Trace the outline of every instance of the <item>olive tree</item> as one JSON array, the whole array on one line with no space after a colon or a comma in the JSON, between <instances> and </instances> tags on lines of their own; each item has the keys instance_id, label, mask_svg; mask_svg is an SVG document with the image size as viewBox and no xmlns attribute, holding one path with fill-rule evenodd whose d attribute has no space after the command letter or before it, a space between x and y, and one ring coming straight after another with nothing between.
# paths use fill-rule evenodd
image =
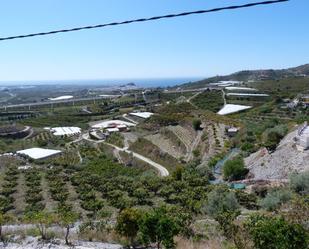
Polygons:
<instances>
[{"instance_id":1,"label":"olive tree","mask_svg":"<svg viewBox=\"0 0 309 249\"><path fill-rule=\"evenodd\" d=\"M122 211L117 218L116 231L119 234L127 238L128 238L130 245L134 245L134 242L136 237L139 230L139 221L141 217L141 213L139 210L131 208L127 208Z\"/></svg>"},{"instance_id":2,"label":"olive tree","mask_svg":"<svg viewBox=\"0 0 309 249\"><path fill-rule=\"evenodd\" d=\"M79 219L79 214L73 211L71 207L64 207L60 209L58 213L59 224L66 229L65 237L65 241L66 245L68 245L70 244L68 239L70 231L71 228L74 227L74 223Z\"/></svg>"}]
</instances>

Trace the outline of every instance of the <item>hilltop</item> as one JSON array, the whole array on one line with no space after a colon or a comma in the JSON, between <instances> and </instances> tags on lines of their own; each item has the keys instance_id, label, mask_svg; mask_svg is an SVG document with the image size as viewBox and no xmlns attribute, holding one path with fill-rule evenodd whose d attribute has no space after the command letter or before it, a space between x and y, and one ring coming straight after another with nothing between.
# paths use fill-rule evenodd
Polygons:
<instances>
[{"instance_id":1,"label":"hilltop","mask_svg":"<svg viewBox=\"0 0 309 249\"><path fill-rule=\"evenodd\" d=\"M200 81L187 83L179 86L185 88L194 88L205 87L206 84L222 81L251 81L272 80L276 80L285 78L296 77L309 77L309 64L303 65L286 69L277 69L279 70L271 69L248 70L244 70L227 75L223 76L216 76L205 79Z\"/></svg>"}]
</instances>

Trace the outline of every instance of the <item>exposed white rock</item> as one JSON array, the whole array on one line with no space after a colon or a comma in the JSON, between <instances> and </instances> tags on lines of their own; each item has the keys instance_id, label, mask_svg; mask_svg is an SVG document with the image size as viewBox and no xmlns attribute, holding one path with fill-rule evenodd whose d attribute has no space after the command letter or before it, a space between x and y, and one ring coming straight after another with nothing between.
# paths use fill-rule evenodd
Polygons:
<instances>
[{"instance_id":1,"label":"exposed white rock","mask_svg":"<svg viewBox=\"0 0 309 249\"><path fill-rule=\"evenodd\" d=\"M309 170L309 150L305 151L301 151L297 150L294 140L293 140L297 133L297 131L293 131L286 136L281 142L277 148L276 151L271 154L270 155L266 149L262 149L257 152L250 155L249 157L245 158L245 163L247 167L254 176L255 179L287 179L291 173L295 173L302 172Z\"/></svg>"}]
</instances>

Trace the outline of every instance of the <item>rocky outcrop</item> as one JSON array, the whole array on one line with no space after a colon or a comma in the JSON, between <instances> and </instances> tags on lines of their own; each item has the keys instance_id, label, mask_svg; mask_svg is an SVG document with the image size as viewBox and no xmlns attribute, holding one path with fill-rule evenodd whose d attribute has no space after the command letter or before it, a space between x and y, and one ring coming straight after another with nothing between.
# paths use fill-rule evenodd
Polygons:
<instances>
[{"instance_id":1,"label":"rocky outcrop","mask_svg":"<svg viewBox=\"0 0 309 249\"><path fill-rule=\"evenodd\" d=\"M309 150L303 151L297 150L296 145L294 141L297 131L293 131L286 136L280 143L275 152L269 153L266 148L264 148L250 155L249 157L245 158L245 163L247 167L252 175L254 179L287 179L291 173L309 171Z\"/></svg>"}]
</instances>

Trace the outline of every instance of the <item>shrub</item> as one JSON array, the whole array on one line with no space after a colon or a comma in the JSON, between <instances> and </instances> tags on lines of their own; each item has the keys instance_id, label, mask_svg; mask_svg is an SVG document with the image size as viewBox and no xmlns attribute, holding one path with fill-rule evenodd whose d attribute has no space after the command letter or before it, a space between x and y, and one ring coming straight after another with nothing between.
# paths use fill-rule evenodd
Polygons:
<instances>
[{"instance_id":1,"label":"shrub","mask_svg":"<svg viewBox=\"0 0 309 249\"><path fill-rule=\"evenodd\" d=\"M192 150L194 151L192 152L194 156L195 157L199 157L200 155L200 151L198 149L194 149L196 150Z\"/></svg>"},{"instance_id":2,"label":"shrub","mask_svg":"<svg viewBox=\"0 0 309 249\"><path fill-rule=\"evenodd\" d=\"M304 228L301 225L288 223L287 221L280 217L270 217L262 215L256 215L250 217L246 225L247 229L253 240L256 249L303 249L308 248L308 234Z\"/></svg>"},{"instance_id":3,"label":"shrub","mask_svg":"<svg viewBox=\"0 0 309 249\"><path fill-rule=\"evenodd\" d=\"M234 193L230 191L226 188L220 186L218 187L217 187L208 194L206 209L206 212L211 216L215 218L219 216L221 214L227 212L233 212L238 210L239 209L239 205L236 197Z\"/></svg>"},{"instance_id":4,"label":"shrub","mask_svg":"<svg viewBox=\"0 0 309 249\"><path fill-rule=\"evenodd\" d=\"M217 154L213 157L212 157L208 163L208 167L210 168L214 168L218 162L224 158L224 154L222 153L218 153L220 154Z\"/></svg>"},{"instance_id":5,"label":"shrub","mask_svg":"<svg viewBox=\"0 0 309 249\"><path fill-rule=\"evenodd\" d=\"M192 124L195 131L196 129L196 131L201 129L201 127L200 127L202 123L201 120L197 119L196 119L194 120L193 120Z\"/></svg>"},{"instance_id":6,"label":"shrub","mask_svg":"<svg viewBox=\"0 0 309 249\"><path fill-rule=\"evenodd\" d=\"M257 197L256 195L252 193L250 194L245 192L241 190L236 190L235 192L237 200L241 206L243 206L247 208L248 209L256 209L258 208L257 201Z\"/></svg>"},{"instance_id":7,"label":"shrub","mask_svg":"<svg viewBox=\"0 0 309 249\"><path fill-rule=\"evenodd\" d=\"M306 195L309 194L309 171L306 171L306 172L298 174L292 174L290 178L290 185L291 189L300 194Z\"/></svg>"},{"instance_id":8,"label":"shrub","mask_svg":"<svg viewBox=\"0 0 309 249\"><path fill-rule=\"evenodd\" d=\"M224 174L224 178L230 180L238 180L243 179L248 172L248 169L245 168L244 162L242 158L239 157L232 160L227 161L224 165L223 170Z\"/></svg>"},{"instance_id":9,"label":"shrub","mask_svg":"<svg viewBox=\"0 0 309 249\"><path fill-rule=\"evenodd\" d=\"M270 191L266 196L266 197L260 201L260 206L265 209L269 211L273 211L281 206L281 204L285 203L291 199L292 195L292 194L289 190L285 189L277 189Z\"/></svg>"},{"instance_id":10,"label":"shrub","mask_svg":"<svg viewBox=\"0 0 309 249\"><path fill-rule=\"evenodd\" d=\"M267 129L264 133L264 143L265 147L272 151L275 150L281 139L285 136L288 131L288 129L286 125L278 125L274 127Z\"/></svg>"},{"instance_id":11,"label":"shrub","mask_svg":"<svg viewBox=\"0 0 309 249\"><path fill-rule=\"evenodd\" d=\"M241 146L241 150L244 151L252 153L250 152L254 152L255 147L254 146L252 143L251 143L247 142L245 143Z\"/></svg>"}]
</instances>

